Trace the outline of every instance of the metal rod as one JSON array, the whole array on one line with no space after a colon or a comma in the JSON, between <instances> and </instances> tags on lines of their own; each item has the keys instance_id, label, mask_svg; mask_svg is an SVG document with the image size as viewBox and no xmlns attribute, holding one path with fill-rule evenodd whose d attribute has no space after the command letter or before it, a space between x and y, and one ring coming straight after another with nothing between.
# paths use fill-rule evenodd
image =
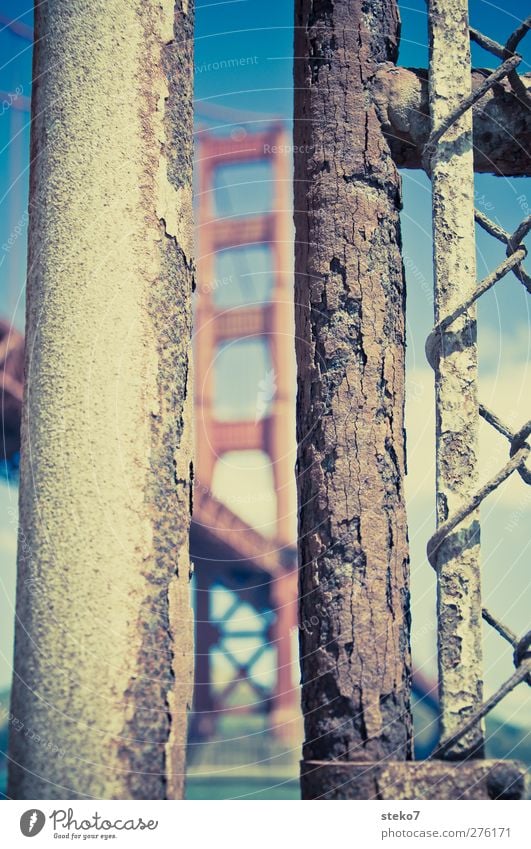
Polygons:
<instances>
[{"instance_id":1,"label":"metal rod","mask_svg":"<svg viewBox=\"0 0 531 849\"><path fill-rule=\"evenodd\" d=\"M499 82L518 66L523 58L519 56L513 56L508 59L491 74L485 80L478 88L472 91L470 79L467 87L469 91L468 95L463 99L449 112L445 112L445 116L432 131L425 150L425 155L430 159L437 144L450 128L455 125L459 118L469 111L473 105L479 101L495 84Z\"/></svg>"},{"instance_id":2,"label":"metal rod","mask_svg":"<svg viewBox=\"0 0 531 849\"><path fill-rule=\"evenodd\" d=\"M457 742L463 739L464 736L474 731L480 720L484 717L506 697L513 690L528 677L531 671L531 665L528 660L527 662L515 670L512 674L494 694L477 708L474 712L461 727L456 730L451 736L442 740L430 757L433 758L442 758L449 755L454 749Z\"/></svg>"},{"instance_id":3,"label":"metal rod","mask_svg":"<svg viewBox=\"0 0 531 849\"><path fill-rule=\"evenodd\" d=\"M472 124L472 111L460 109L463 102L472 102L469 34L467 0L431 0L429 7L430 49L429 93L433 148L430 152L432 181L435 290L435 325L439 324L473 293L476 285ZM437 572L438 606L439 688L443 739L453 737L469 716L476 713L482 702L482 649L481 638L480 543L478 513L474 510L435 548L434 555ZM435 367L436 413L436 503L438 528L447 524L478 485L477 445L478 423L476 318L475 306L471 307L443 331ZM479 722L458 740L446 756L453 759L482 755L484 730Z\"/></svg>"},{"instance_id":4,"label":"metal rod","mask_svg":"<svg viewBox=\"0 0 531 849\"><path fill-rule=\"evenodd\" d=\"M192 479L191 348L193 261L192 214L193 118L192 114L193 6L186 12L171 0L58 0L36 4L31 160L24 399L22 421L15 656L11 711L32 735L17 733L10 737L8 797L19 799L87 798L158 799L183 797L187 714L192 695L193 650L188 543ZM53 749L35 742L53 741Z\"/></svg>"},{"instance_id":5,"label":"metal rod","mask_svg":"<svg viewBox=\"0 0 531 849\"><path fill-rule=\"evenodd\" d=\"M336 0L332 5L297 0L295 23L295 285L298 398L297 402L300 594L300 620L316 622L315 627L300 630L303 711L305 715L304 761L408 760L411 756L411 719L409 703L408 558L403 478L405 472L402 410L404 394L404 286L398 211L400 203L399 178L369 97L367 84L381 61L397 59L398 17L395 1ZM302 796L315 792L305 782L303 766Z\"/></svg>"},{"instance_id":6,"label":"metal rod","mask_svg":"<svg viewBox=\"0 0 531 849\"><path fill-rule=\"evenodd\" d=\"M466 498L447 520L439 524L436 532L430 539L428 543L428 560L435 568L439 569L440 550L444 543L449 537L453 530L468 517L480 506L481 502L515 471L524 465L530 450L528 446L524 444L498 473L475 493L466 497Z\"/></svg>"},{"instance_id":7,"label":"metal rod","mask_svg":"<svg viewBox=\"0 0 531 849\"><path fill-rule=\"evenodd\" d=\"M473 304L486 292L507 275L509 271L525 257L526 253L525 247L521 247L513 254L505 260L479 283L473 292L471 292L465 300L449 314L444 317L433 329L426 342L426 356L431 365L435 368L438 341L442 337L442 333L452 325L458 317L466 313Z\"/></svg>"},{"instance_id":8,"label":"metal rod","mask_svg":"<svg viewBox=\"0 0 531 849\"><path fill-rule=\"evenodd\" d=\"M15 35L18 36L24 40L29 42L33 41L33 29L18 18L14 19L4 14L0 14L0 32L6 29Z\"/></svg>"}]
</instances>

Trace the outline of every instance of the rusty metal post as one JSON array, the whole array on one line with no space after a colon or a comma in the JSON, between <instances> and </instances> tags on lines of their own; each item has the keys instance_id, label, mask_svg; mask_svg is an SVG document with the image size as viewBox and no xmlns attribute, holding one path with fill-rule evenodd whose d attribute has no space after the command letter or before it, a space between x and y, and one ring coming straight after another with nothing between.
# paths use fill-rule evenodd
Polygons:
<instances>
[{"instance_id":1,"label":"rusty metal post","mask_svg":"<svg viewBox=\"0 0 531 849\"><path fill-rule=\"evenodd\" d=\"M295 130L296 340L298 371L298 464L300 601L301 631L302 696L305 728L302 796L315 795L313 764L411 758L410 673L408 590L409 570L403 483L404 467L404 287L399 216L401 202L399 177L368 91L368 82L378 63L397 59L399 22L395 0L340 0L331 4L297 0L295 26Z\"/></svg>"},{"instance_id":2,"label":"rusty metal post","mask_svg":"<svg viewBox=\"0 0 531 849\"><path fill-rule=\"evenodd\" d=\"M480 568L480 536L478 513L474 510L438 547L436 552L438 631L439 687L443 738L450 736L482 702L482 648ZM476 308L472 306L448 327L437 334L429 355L435 370L436 410L436 513L438 526L445 522L478 486L477 438L479 418L477 383ZM435 322L440 323L474 292L476 285L472 112L470 108L449 128L434 146L428 166L431 170L434 248ZM437 130L471 90L470 44L467 0L431 0L429 8L430 51L429 99L433 133ZM480 722L458 742L447 757L460 758L482 754L483 738L482 727Z\"/></svg>"},{"instance_id":3,"label":"rusty metal post","mask_svg":"<svg viewBox=\"0 0 531 849\"><path fill-rule=\"evenodd\" d=\"M319 4L298 0L296 8L295 83L296 342L298 367L298 470L302 696L306 735L301 772L302 798L337 799L520 799L524 793L524 765L504 761L412 762L410 749L407 543L402 484L404 471L403 420L404 291L398 216L401 189L387 143L386 117L375 73L395 61L399 24L393 2ZM513 55L468 98L464 97L471 85L466 7L455 2L443 6L447 20L432 6L432 103L434 127L424 151L429 162L433 153L437 295L437 331L430 335L429 359L438 370L438 532L430 539L429 558L439 555L442 689L445 706L445 737L437 756L460 758L481 753L482 735L478 720L529 674L528 637L514 639L516 672L488 702L481 706L481 669L463 669L461 680L455 659L474 667L480 658L479 631L478 533L473 514L485 494L521 466L531 449L524 442L531 425L510 436L512 460L489 485L476 492L475 446L478 409L475 393L475 323L471 303L494 282L487 280L471 295L475 283L471 127L465 120L454 131L452 123L520 61ZM529 230L525 221L516 235L500 234L516 260L492 275L495 282L522 260L523 251L515 247ZM445 332L455 322L455 334Z\"/></svg>"}]
</instances>

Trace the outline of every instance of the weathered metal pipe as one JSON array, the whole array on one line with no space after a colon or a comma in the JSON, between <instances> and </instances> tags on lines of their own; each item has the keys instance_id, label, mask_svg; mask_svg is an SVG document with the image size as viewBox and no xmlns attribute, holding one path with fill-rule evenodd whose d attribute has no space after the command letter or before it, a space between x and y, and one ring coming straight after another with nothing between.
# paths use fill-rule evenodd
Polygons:
<instances>
[{"instance_id":1,"label":"weathered metal pipe","mask_svg":"<svg viewBox=\"0 0 531 849\"><path fill-rule=\"evenodd\" d=\"M295 111L296 341L298 368L298 475L301 622L318 623L301 632L302 698L306 737L303 754L305 761L373 761L411 758L411 720L409 704L409 568L404 496L404 277L401 254L399 177L368 90L368 80L379 62L395 60L398 46L398 16L394 0L321 3L297 0L295 24Z\"/></svg>"},{"instance_id":2,"label":"weathered metal pipe","mask_svg":"<svg viewBox=\"0 0 531 849\"><path fill-rule=\"evenodd\" d=\"M432 552L436 564L437 580L439 687L443 738L450 736L482 702L482 624L480 558L480 535L478 515L474 510ZM476 308L474 303L438 335L435 362L436 422L436 506L437 526L443 525L478 486L477 444L479 417L477 382ZM435 318L437 326L475 291L476 284L472 113L469 109L445 132L435 146L431 158ZM431 0L429 8L430 48L429 98L433 133L471 90L470 49L467 0ZM459 758L482 754L483 727L479 724L458 741L446 757Z\"/></svg>"},{"instance_id":3,"label":"weathered metal pipe","mask_svg":"<svg viewBox=\"0 0 531 849\"><path fill-rule=\"evenodd\" d=\"M171 0L46 0L36 4L31 168L25 400L23 409L16 640L8 794L15 798L173 798L182 796L187 706L191 698L193 659L187 536L190 518L191 419L188 411L192 273L192 98L193 4Z\"/></svg>"}]
</instances>

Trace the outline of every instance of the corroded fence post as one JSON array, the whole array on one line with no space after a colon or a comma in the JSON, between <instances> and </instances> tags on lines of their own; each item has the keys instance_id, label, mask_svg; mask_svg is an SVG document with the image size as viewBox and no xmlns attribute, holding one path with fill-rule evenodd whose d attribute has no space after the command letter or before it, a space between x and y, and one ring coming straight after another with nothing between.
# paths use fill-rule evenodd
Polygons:
<instances>
[{"instance_id":1,"label":"corroded fence post","mask_svg":"<svg viewBox=\"0 0 531 849\"><path fill-rule=\"evenodd\" d=\"M326 765L411 758L411 721L409 703L409 671L408 549L404 501L404 285L399 217L401 199L399 177L367 89L378 62L396 60L399 24L395 1L315 3L297 0L295 22L295 130L296 340L298 371L298 468L300 591L300 621L318 623L301 631L302 699L305 727L302 795L315 796L327 780L321 774Z\"/></svg>"},{"instance_id":2,"label":"corroded fence post","mask_svg":"<svg viewBox=\"0 0 531 849\"><path fill-rule=\"evenodd\" d=\"M480 536L478 514L474 510L439 545L435 553L437 577L439 686L443 737L451 735L482 702L482 652L480 570ZM447 328L442 328L435 336L430 354L435 370L436 406L436 513L438 526L445 522L478 485L477 439L479 419L477 383L476 308L472 305ZM434 249L435 321L437 325L476 289L472 110L468 109L433 146L429 167L431 171ZM430 50L429 101L434 134L471 90L470 43L467 0L431 0L429 9ZM479 722L468 734L461 738L449 756L457 758L482 753L482 726Z\"/></svg>"},{"instance_id":3,"label":"corroded fence post","mask_svg":"<svg viewBox=\"0 0 531 849\"><path fill-rule=\"evenodd\" d=\"M189 582L188 533L190 517L191 421L188 413L192 275L192 98L193 2L164 0L46 0L36 3L25 397L23 414L15 665L8 793L12 798L173 798L182 796L187 708L191 696L193 656Z\"/></svg>"},{"instance_id":4,"label":"corroded fence post","mask_svg":"<svg viewBox=\"0 0 531 849\"><path fill-rule=\"evenodd\" d=\"M528 173L525 157L519 157L509 126L530 106L529 81L515 72L522 59L515 49L531 27L531 17L520 23L503 46L468 26L466 1L434 2L430 6L431 73L395 70L398 30L395 6L389 2L317 4L298 0L296 17L295 136L296 301L298 375L298 469L301 620L313 624L300 635L306 737L301 771L303 797L324 799L517 799L525 793L525 766L511 760L483 760L483 718L518 685L531 682L531 631L519 636L480 604L478 505L516 471L530 485L531 421L515 432L477 400L475 301L511 272L531 293L531 278L522 264L527 252L523 240L531 230L531 215L511 234L474 209L472 126L474 107L486 99L500 118L499 133L506 150L486 170ZM435 325L425 349L436 374L437 432L437 529L428 542L428 560L438 573L439 656L444 735L428 761L409 760L407 555L403 506L403 286L398 222L399 184L394 166L422 162L433 178ZM515 670L486 701L482 701L481 616L513 647ZM479 488L476 453L479 415L509 440L509 461ZM506 246L506 258L481 281L476 281L474 221ZM469 37L503 61L494 71L471 72ZM478 170L484 170L489 136L480 120ZM404 93L396 89L404 79L410 80ZM430 103L431 120L422 104Z\"/></svg>"}]
</instances>

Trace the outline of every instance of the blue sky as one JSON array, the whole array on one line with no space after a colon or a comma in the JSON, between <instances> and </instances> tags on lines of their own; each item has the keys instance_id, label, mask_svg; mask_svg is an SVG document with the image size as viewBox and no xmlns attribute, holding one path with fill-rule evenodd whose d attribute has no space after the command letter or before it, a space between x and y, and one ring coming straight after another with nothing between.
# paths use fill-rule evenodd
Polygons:
<instances>
[{"instance_id":1,"label":"blue sky","mask_svg":"<svg viewBox=\"0 0 531 849\"><path fill-rule=\"evenodd\" d=\"M259 127L273 115L292 121L292 5L286 0L236 0L225 2L199 0L197 6L195 90L198 134L205 127L217 127L225 132L237 122ZM407 414L409 459L408 498L413 584L414 650L417 665L434 674L434 581L425 556L425 544L433 528L433 377L424 357L424 340L433 322L429 180L420 172L403 173L404 208L403 213L404 256L408 281L408 391ZM528 365L531 342L528 296L515 278L508 277L480 301L479 312L480 388L482 400L509 418L515 429L528 418L531 377ZM483 531L484 595L487 603L519 633L528 627L529 591L528 569L531 496L517 477L487 501L482 509ZM29 137L27 112L1 107L0 113L0 310L22 328ZM7 615L0 620L0 688L8 684L10 663L11 606L14 578L16 490L0 484L0 572ZM509 231L524 217L523 203L531 203L531 181L501 179L482 175L477 178L477 204ZM31 51L28 43L4 30L0 32L0 89L28 97L31 83ZM427 66L426 6L423 0L410 0L400 5L403 24L400 63L406 66ZM470 6L471 23L502 42L520 21L522 0L509 0L502 6L473 0ZM486 641L486 676L488 688L493 688L510 669L510 653L496 636L488 634ZM507 445L484 427L482 436L483 476L491 476L507 459ZM478 276L483 277L503 256L503 249L492 238L478 234ZM504 716L522 721L526 692L522 687L500 708ZM224 382L224 405L236 405L241 383L228 379L235 372L232 360ZM21 17L21 0L0 0L0 14ZM474 46L474 65L492 67L495 59ZM530 70L531 36L521 46L526 61L521 70ZM219 109L244 110L243 119ZM31 25L30 8L20 19ZM16 237L6 251L3 247L14 232Z\"/></svg>"}]
</instances>

